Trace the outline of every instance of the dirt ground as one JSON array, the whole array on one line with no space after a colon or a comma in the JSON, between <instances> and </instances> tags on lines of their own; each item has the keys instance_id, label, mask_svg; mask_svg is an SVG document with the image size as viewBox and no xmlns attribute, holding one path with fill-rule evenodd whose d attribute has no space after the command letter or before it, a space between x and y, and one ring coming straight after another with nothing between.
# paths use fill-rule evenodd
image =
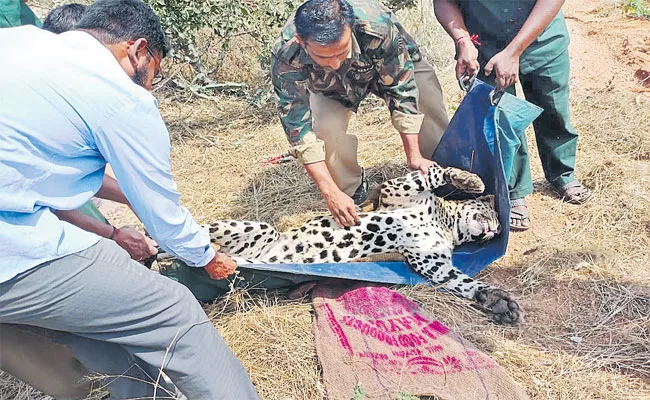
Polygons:
<instances>
[{"instance_id":1,"label":"dirt ground","mask_svg":"<svg viewBox=\"0 0 650 400\"><path fill-rule=\"evenodd\" d=\"M577 174L595 193L595 199L580 207L561 202L544 181L531 129L529 136L535 193L528 198L533 227L525 233L512 233L507 254L478 276L512 292L526 311L526 321L521 327L509 328L490 324L466 302L424 287L397 288L472 342L502 365L533 399L591 400L596 399L621 400L650 399L650 104L650 79L641 83L650 67L650 22L626 17L617 1L571 0L563 7L571 35L571 100L574 125L580 134ZM320 197L298 165L263 166L262 161L286 151L287 143L279 123L271 111L251 108L245 102L226 97L214 101L159 93L160 108L173 140L173 166L183 203L201 223L224 218L249 218L272 222L282 230L326 211ZM308 298L289 302L282 293L253 289L235 292L206 308L220 333L246 366L263 399L326 399L311 330L311 306ZM375 183L404 172L404 157L398 135L391 126L386 109L378 101L368 101L351 121L350 130L360 138L360 160ZM427 57L436 64L450 115L463 97L453 78L452 43L436 25L426 5L402 15L406 26L424 46ZM10 380L0 384L0 399L41 398L26 388ZM136 223L127 211L114 216L115 223Z\"/></svg>"}]
</instances>

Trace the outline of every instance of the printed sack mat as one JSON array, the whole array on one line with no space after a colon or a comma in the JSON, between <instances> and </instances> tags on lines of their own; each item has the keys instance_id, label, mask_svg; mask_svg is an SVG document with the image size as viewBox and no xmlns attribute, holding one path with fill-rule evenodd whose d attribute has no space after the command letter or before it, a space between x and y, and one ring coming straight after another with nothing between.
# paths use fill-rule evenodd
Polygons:
<instances>
[{"instance_id":1,"label":"printed sack mat","mask_svg":"<svg viewBox=\"0 0 650 400\"><path fill-rule=\"evenodd\" d=\"M322 367L327 398L331 400L348 400L354 398L354 393L365 393L365 399L394 399L401 393L422 396L429 395L444 400L517 400L528 399L527 395L495 361L421 309L417 304L397 292L381 286L370 286L364 284L317 285L313 293L313 302L315 313L313 326L315 335L317 354Z\"/></svg>"}]
</instances>

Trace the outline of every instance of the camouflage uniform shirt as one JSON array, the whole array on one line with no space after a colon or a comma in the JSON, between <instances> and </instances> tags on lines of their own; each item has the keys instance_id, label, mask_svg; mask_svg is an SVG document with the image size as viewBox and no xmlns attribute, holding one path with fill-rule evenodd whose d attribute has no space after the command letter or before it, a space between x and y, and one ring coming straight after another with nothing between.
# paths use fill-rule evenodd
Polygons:
<instances>
[{"instance_id":1,"label":"camouflage uniform shirt","mask_svg":"<svg viewBox=\"0 0 650 400\"><path fill-rule=\"evenodd\" d=\"M393 125L400 133L418 134L424 116L417 109L418 91L414 77L414 62L422 58L414 39L405 32L391 11L374 0L348 0L353 8L355 19L352 29L352 54L337 71L324 69L314 62L299 44L293 19L284 27L272 51L272 76L281 122L299 160L303 163L311 163L324 160L324 146L320 140L315 139L309 102L309 92L318 93L335 100L356 112L361 101L371 92L384 99L388 105Z\"/></svg>"}]
</instances>

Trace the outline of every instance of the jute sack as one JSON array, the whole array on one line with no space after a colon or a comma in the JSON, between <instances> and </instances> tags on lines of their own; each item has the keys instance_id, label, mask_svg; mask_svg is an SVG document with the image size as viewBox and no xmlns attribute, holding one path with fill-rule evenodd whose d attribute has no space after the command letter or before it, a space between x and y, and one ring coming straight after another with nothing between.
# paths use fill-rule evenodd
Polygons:
<instances>
[{"instance_id":1,"label":"jute sack","mask_svg":"<svg viewBox=\"0 0 650 400\"><path fill-rule=\"evenodd\" d=\"M436 396L444 400L520 400L529 399L527 395L495 361L421 309L417 304L394 291L380 286L371 286L366 283L359 285L317 285L313 293L315 316L313 325L317 352L322 368L328 400L350 400L356 388L362 388L368 399L395 399L399 393Z\"/></svg>"}]
</instances>

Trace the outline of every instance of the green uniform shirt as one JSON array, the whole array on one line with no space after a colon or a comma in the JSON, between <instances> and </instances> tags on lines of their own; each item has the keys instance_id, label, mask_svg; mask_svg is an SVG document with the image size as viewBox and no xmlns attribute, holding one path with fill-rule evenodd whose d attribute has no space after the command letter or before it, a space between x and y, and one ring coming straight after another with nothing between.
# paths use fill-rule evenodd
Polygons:
<instances>
[{"instance_id":1,"label":"green uniform shirt","mask_svg":"<svg viewBox=\"0 0 650 400\"><path fill-rule=\"evenodd\" d=\"M272 77L282 125L291 143L296 146L304 136L312 132L312 121L309 103L309 91L337 100L345 106L355 111L365 96L371 91L385 100L390 110L394 125L400 130L400 124L415 132L406 133L417 133L423 117L417 107L418 92L414 77L414 61L419 61L421 57L418 47L412 37L405 32L390 10L374 0L351 0L355 18L353 32L353 47L352 54L337 71L324 70L310 58L298 42L293 17L283 29L273 48Z\"/></svg>"},{"instance_id":2,"label":"green uniform shirt","mask_svg":"<svg viewBox=\"0 0 650 400\"><path fill-rule=\"evenodd\" d=\"M504 49L515 37L526 21L536 3L536 0L458 0L457 2L463 15L465 23L471 35L477 34L480 42L479 50L481 66L486 64L493 56ZM567 49L569 42L569 35L561 10L545 30L540 35L525 51L520 58L520 70L524 73L532 72L560 55Z\"/></svg>"},{"instance_id":3,"label":"green uniform shirt","mask_svg":"<svg viewBox=\"0 0 650 400\"><path fill-rule=\"evenodd\" d=\"M17 0L0 0L0 28L6 28L32 24L38 27L42 27L42 23L35 15L32 11L23 1Z\"/></svg>"}]
</instances>

